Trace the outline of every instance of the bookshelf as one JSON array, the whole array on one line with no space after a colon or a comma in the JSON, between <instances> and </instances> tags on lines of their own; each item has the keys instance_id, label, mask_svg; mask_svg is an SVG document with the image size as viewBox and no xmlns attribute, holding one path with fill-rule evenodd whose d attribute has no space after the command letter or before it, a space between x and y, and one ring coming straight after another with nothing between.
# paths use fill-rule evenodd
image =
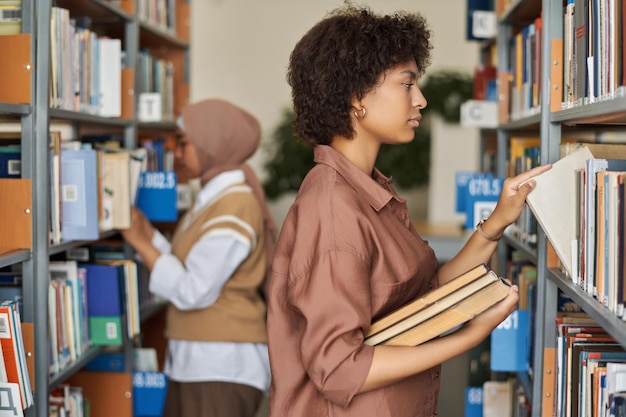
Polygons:
<instances>
[{"instance_id":1,"label":"bookshelf","mask_svg":"<svg viewBox=\"0 0 626 417\"><path fill-rule=\"evenodd\" d=\"M130 370L133 347L139 342L124 336L121 350L126 360L126 372L116 375L104 375L92 378L81 370L89 361L103 351L103 347L91 347L74 362L55 376L49 377L50 341L48 337L48 286L50 257L96 242L81 240L49 244L50 202L49 167L50 161L49 150L50 132L60 126L76 140L86 135L116 135L122 138L123 148L136 149L142 139L158 136L172 139L176 127L174 121L189 98L189 82L190 0L162 0L164 7L158 10L152 8L157 2L138 0L22 0L21 34L0 36L0 45L4 58L0 71L0 125L18 126L17 135L21 152L21 178L9 182L0 178L0 206L6 218L10 212L13 222L0 221L0 236L19 236L19 241L9 241L3 237L0 243L0 268L17 268L22 272L23 312L22 318L24 338L35 399L35 404L24 411L26 416L48 416L49 392L67 381L82 381L85 385L85 392L94 391L90 386L109 391L113 402L115 396L125 399L115 415L132 416L132 377ZM97 107L73 107L50 95L55 81L50 74L59 57L54 55L54 39L51 32L55 7L68 10L71 19L77 19L99 37L120 40L121 52L119 115L105 118ZM155 87L162 88L162 111L157 121L144 122L140 116L140 92L153 93ZM141 66L140 54L161 61L169 73L163 79L151 72L151 68ZM145 321L160 313L164 304L153 302L140 307L141 320ZM97 407L98 401L92 400L91 416L108 415L109 407ZM98 240L116 238L117 232L113 230L100 233ZM19 205L14 199L11 205L7 195L20 196ZM18 214L29 220L15 221ZM145 83L148 76L154 82L150 85ZM145 338L159 339L151 335Z\"/></svg>"},{"instance_id":2,"label":"bookshelf","mask_svg":"<svg viewBox=\"0 0 626 417\"><path fill-rule=\"evenodd\" d=\"M542 163L559 161L562 145L570 140L587 142L586 131L602 132L608 129L623 131L626 120L626 103L623 92L624 79L616 81L616 88L594 98L584 94L570 102L564 99L563 89L567 88L566 57L565 15L567 2L547 0L498 0L495 5L498 17L497 54L498 58L499 122L497 129L497 153L496 164L498 175L505 175L511 138L526 135L540 136L539 155ZM532 244L516 235L507 233L500 246L521 252L537 266L537 295L534 318L532 373L518 376L526 381L524 385L531 402L533 417L557 415L554 400L556 394L555 365L557 303L560 293L565 294L615 339L622 348L626 348L626 321L616 315L563 272L554 259L549 242L543 230L539 226ZM515 50L511 45L517 34L538 17L542 20L540 51L536 56L540 60L534 68L539 71L535 79L539 84L537 95L538 102L525 101L528 107L515 109L514 85L510 77ZM574 1L575 6L590 4L593 8L601 2ZM620 17L617 32L623 36L624 22ZM623 43L618 43L622 49L617 55L623 57ZM620 147L626 147L623 141Z\"/></svg>"}]
</instances>

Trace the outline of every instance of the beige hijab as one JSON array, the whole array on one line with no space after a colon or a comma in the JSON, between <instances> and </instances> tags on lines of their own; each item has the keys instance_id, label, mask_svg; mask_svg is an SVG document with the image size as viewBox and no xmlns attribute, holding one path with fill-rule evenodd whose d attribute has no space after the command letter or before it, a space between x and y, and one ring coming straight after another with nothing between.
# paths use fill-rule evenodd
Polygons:
<instances>
[{"instance_id":1,"label":"beige hijab","mask_svg":"<svg viewBox=\"0 0 626 417\"><path fill-rule=\"evenodd\" d=\"M276 225L268 209L262 185L253 171L245 162L255 153L260 143L260 124L256 118L244 110L226 101L219 99L208 99L186 106L182 111L180 123L187 136L197 149L201 171L201 184L205 184L222 172L240 168L244 172L246 181L252 189L262 209L265 223L267 266L270 267L277 235Z\"/></svg>"}]
</instances>

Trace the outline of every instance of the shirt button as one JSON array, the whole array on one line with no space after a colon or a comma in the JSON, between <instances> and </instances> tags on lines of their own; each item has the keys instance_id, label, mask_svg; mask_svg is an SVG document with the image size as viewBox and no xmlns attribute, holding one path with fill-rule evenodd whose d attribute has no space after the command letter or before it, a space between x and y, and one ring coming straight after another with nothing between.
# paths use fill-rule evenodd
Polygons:
<instances>
[{"instance_id":1,"label":"shirt button","mask_svg":"<svg viewBox=\"0 0 626 417\"><path fill-rule=\"evenodd\" d=\"M440 374L439 371L436 371L434 374L434 379L435 379L439 378Z\"/></svg>"},{"instance_id":2,"label":"shirt button","mask_svg":"<svg viewBox=\"0 0 626 417\"><path fill-rule=\"evenodd\" d=\"M429 289L432 289L433 287L433 285L431 281L429 284Z\"/></svg>"}]
</instances>

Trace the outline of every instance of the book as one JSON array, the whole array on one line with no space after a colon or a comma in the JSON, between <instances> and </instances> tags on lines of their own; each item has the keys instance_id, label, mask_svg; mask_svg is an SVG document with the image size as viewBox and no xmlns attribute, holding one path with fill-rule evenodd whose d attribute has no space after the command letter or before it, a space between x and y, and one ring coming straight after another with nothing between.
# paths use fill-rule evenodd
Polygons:
<instances>
[{"instance_id":1,"label":"book","mask_svg":"<svg viewBox=\"0 0 626 417\"><path fill-rule=\"evenodd\" d=\"M487 381L483 384L483 417L494 417L513 416L514 382L512 378L506 381L497 381L493 380Z\"/></svg>"},{"instance_id":2,"label":"book","mask_svg":"<svg viewBox=\"0 0 626 417\"><path fill-rule=\"evenodd\" d=\"M97 240L99 235L98 191L97 164L97 155L94 149L81 149L79 150L61 150L61 157L61 232L63 241L78 240Z\"/></svg>"},{"instance_id":3,"label":"book","mask_svg":"<svg viewBox=\"0 0 626 417\"><path fill-rule=\"evenodd\" d=\"M2 401L0 409L0 417L23 417L24 415L22 407L20 405L21 402L20 397L20 389L18 383L0 382L0 391L2 394Z\"/></svg>"},{"instance_id":4,"label":"book","mask_svg":"<svg viewBox=\"0 0 626 417\"><path fill-rule=\"evenodd\" d=\"M2 350L7 376L8 382L17 384L19 389L21 408L25 409L33 404L33 396L27 369L25 353L21 331L21 321L17 307L17 303L13 301L7 301L0 304L0 343Z\"/></svg>"},{"instance_id":5,"label":"book","mask_svg":"<svg viewBox=\"0 0 626 417\"><path fill-rule=\"evenodd\" d=\"M509 285L484 264L480 264L455 279L375 321L372 325L365 339L365 343L372 345L417 345L447 332L464 323L494 304L506 297L509 291Z\"/></svg>"},{"instance_id":6,"label":"book","mask_svg":"<svg viewBox=\"0 0 626 417\"><path fill-rule=\"evenodd\" d=\"M586 160L594 158L588 148L582 147L554 163L551 169L534 177L536 184L535 189L526 197L526 202L554 248L559 259L568 275L572 278L572 249L576 241L576 210L577 204L575 200L577 185L575 171L585 168Z\"/></svg>"},{"instance_id":7,"label":"book","mask_svg":"<svg viewBox=\"0 0 626 417\"><path fill-rule=\"evenodd\" d=\"M122 345L122 317L124 313L123 288L125 288L123 266L115 265L87 264L80 264L87 271L87 305L89 328L91 344L95 346L110 345Z\"/></svg>"}]
</instances>

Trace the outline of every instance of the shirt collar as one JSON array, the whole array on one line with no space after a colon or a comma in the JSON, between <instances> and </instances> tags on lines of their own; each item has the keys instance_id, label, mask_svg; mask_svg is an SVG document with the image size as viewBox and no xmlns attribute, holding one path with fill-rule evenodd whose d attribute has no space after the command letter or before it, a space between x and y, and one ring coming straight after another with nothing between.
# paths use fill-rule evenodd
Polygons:
<instances>
[{"instance_id":1,"label":"shirt collar","mask_svg":"<svg viewBox=\"0 0 626 417\"><path fill-rule=\"evenodd\" d=\"M336 170L357 192L360 195L368 201L369 205L377 211L379 211L393 199L397 200L403 203L406 201L396 194L391 185L392 179L384 175L375 167L372 176L369 176L362 171L344 155L327 145L317 145L314 149L314 161L319 164L324 164Z\"/></svg>"},{"instance_id":2,"label":"shirt collar","mask_svg":"<svg viewBox=\"0 0 626 417\"><path fill-rule=\"evenodd\" d=\"M206 183L202 189L198 193L196 197L196 202L194 209L203 207L220 194L227 188L235 184L244 183L245 181L245 176L242 170L236 169L237 170L226 171L221 173Z\"/></svg>"}]
</instances>

